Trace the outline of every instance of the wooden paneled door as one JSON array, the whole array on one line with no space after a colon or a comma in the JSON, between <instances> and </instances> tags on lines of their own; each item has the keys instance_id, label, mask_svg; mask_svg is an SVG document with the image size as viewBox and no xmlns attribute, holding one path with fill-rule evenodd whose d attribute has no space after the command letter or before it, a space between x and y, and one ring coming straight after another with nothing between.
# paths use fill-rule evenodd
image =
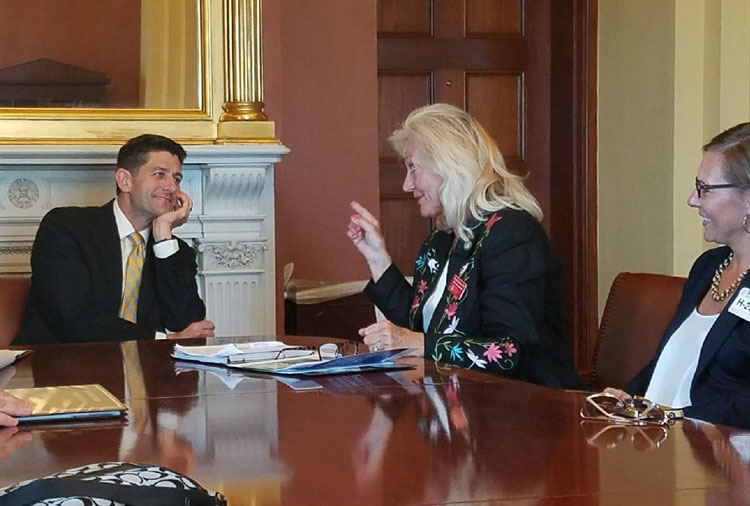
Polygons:
<instances>
[{"instance_id":1,"label":"wooden paneled door","mask_svg":"<svg viewBox=\"0 0 750 506\"><path fill-rule=\"evenodd\" d=\"M565 265L566 297L565 317L568 334L573 339L576 365L585 374L590 368L597 324L596 291L596 224L594 155L594 62L595 47L596 0L378 0L378 99L381 220L387 244L396 264L407 274L411 274L417 249L432 225L420 217L411 196L401 190L405 167L388 143L388 136L412 109L429 103L446 102L465 109L480 121L497 142L511 171L526 176L526 184L540 202L545 217L543 224Z\"/></svg>"}]
</instances>

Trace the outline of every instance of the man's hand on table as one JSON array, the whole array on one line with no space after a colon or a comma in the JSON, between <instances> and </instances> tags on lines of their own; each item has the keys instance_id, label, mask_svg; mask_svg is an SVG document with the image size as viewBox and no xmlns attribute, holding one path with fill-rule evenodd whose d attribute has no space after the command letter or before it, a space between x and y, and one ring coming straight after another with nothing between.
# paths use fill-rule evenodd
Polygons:
<instances>
[{"instance_id":1,"label":"man's hand on table","mask_svg":"<svg viewBox=\"0 0 750 506\"><path fill-rule=\"evenodd\" d=\"M201 320L192 323L188 327L181 331L176 333L167 334L167 339L203 338L214 337L215 326L214 323L209 320Z\"/></svg>"}]
</instances>

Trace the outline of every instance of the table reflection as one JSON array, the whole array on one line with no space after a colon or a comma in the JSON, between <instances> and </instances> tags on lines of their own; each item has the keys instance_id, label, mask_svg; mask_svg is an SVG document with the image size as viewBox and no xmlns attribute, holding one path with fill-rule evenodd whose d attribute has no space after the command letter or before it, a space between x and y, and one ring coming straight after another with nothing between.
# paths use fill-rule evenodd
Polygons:
<instances>
[{"instance_id":1,"label":"table reflection","mask_svg":"<svg viewBox=\"0 0 750 506\"><path fill-rule=\"evenodd\" d=\"M100 382L131 407L126 419L15 428L0 431L0 486L98 461L127 460L159 464L187 474L207 488L222 491L233 504L424 504L508 501L514 504L564 504L552 498L570 498L566 504L614 504L626 494L636 502L678 504L693 502L716 504L739 503L750 488L750 433L686 420L678 422L665 433L662 427L611 427L601 423L580 423L579 414L585 394L555 390L469 371L441 371L428 362L410 358L418 369L305 379L313 389L299 390L272 377L221 368L216 370L168 359L171 343L138 342L137 361L142 372L144 389L139 395L119 343L40 347L17 365L12 377L3 377L7 388Z\"/></svg>"},{"instance_id":2,"label":"table reflection","mask_svg":"<svg viewBox=\"0 0 750 506\"><path fill-rule=\"evenodd\" d=\"M339 390L339 398L326 399L325 410L317 409L321 404L308 394L304 397L279 396L279 445L281 457L291 471L291 478L283 490L283 504L305 503L305 491L315 490L317 495L329 498L344 494L354 504L436 503L473 500L488 500L494 497L523 497L543 495L559 445L548 441L560 441L566 424L555 420L545 420L527 408L538 401L534 396L520 396L512 400L497 397L497 386L471 383L471 394L465 394L465 387L459 376L427 375L422 378L400 381L401 386L371 391L362 398L345 399ZM546 435L538 439L514 436L524 433L530 423ZM325 469L315 464L322 459L326 461ZM402 377L409 373L391 373Z\"/></svg>"},{"instance_id":3,"label":"table reflection","mask_svg":"<svg viewBox=\"0 0 750 506\"><path fill-rule=\"evenodd\" d=\"M595 421L581 420L580 424L587 442L590 446L607 449L611 449L621 444L628 444L637 450L644 451L658 449L669 437L671 427L660 425L633 425L611 424Z\"/></svg>"},{"instance_id":4,"label":"table reflection","mask_svg":"<svg viewBox=\"0 0 750 506\"><path fill-rule=\"evenodd\" d=\"M32 440L32 436L29 432L21 431L16 427L5 427L0 429L0 460L4 459L12 454Z\"/></svg>"},{"instance_id":5,"label":"table reflection","mask_svg":"<svg viewBox=\"0 0 750 506\"><path fill-rule=\"evenodd\" d=\"M690 443L694 456L711 472L718 472L733 486L712 488L705 492L706 505L716 506L730 504L747 504L750 491L750 432L741 431L733 428L717 426L712 424L698 421L690 421L685 424L684 433Z\"/></svg>"}]
</instances>

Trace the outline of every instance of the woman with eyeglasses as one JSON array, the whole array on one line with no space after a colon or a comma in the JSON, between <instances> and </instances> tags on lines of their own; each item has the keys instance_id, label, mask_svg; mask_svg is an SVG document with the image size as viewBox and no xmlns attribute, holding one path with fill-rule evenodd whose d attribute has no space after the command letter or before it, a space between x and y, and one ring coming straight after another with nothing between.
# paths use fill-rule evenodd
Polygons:
<instances>
[{"instance_id":1,"label":"woman with eyeglasses","mask_svg":"<svg viewBox=\"0 0 750 506\"><path fill-rule=\"evenodd\" d=\"M361 205L352 202L354 213L348 226L348 236L367 262L373 278L364 291L388 319L359 330L370 350L409 347L418 348L425 357L462 367L496 373L551 387L574 388L581 384L573 368L569 342L562 332L562 268L540 224L542 213L537 201L524 186L522 179L508 171L498 147L476 120L460 109L443 103L415 109L392 135L390 141L403 158L407 169L402 189L414 196L422 217L435 219L436 228L429 234L417 256L412 286L391 261L377 219Z\"/></svg>"},{"instance_id":2,"label":"woman with eyeglasses","mask_svg":"<svg viewBox=\"0 0 750 506\"><path fill-rule=\"evenodd\" d=\"M658 347L656 357L627 384L624 391L609 388L604 391L624 399L637 394L665 406L683 409L685 416L728 425L750 427L750 280L747 276L750 266L750 123L742 123L719 134L703 147L704 155L697 174L695 189L689 196L688 205L696 209L703 222L703 234L706 241L725 245L707 251L696 260L687 279L677 311Z\"/></svg>"}]
</instances>

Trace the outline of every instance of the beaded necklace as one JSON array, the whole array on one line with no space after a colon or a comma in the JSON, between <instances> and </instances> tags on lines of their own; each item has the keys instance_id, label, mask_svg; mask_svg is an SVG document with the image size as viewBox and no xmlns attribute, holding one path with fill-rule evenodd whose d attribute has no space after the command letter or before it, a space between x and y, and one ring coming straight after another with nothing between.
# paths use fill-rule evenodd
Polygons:
<instances>
[{"instance_id":1,"label":"beaded necklace","mask_svg":"<svg viewBox=\"0 0 750 506\"><path fill-rule=\"evenodd\" d=\"M722 275L725 269L726 269L733 259L733 252L730 252L728 256L717 269L712 279L711 286L711 295L714 301L719 302L723 301L733 294L740 284L746 275L750 270L750 266L738 276L738 278L728 287L719 293L719 286Z\"/></svg>"}]
</instances>

